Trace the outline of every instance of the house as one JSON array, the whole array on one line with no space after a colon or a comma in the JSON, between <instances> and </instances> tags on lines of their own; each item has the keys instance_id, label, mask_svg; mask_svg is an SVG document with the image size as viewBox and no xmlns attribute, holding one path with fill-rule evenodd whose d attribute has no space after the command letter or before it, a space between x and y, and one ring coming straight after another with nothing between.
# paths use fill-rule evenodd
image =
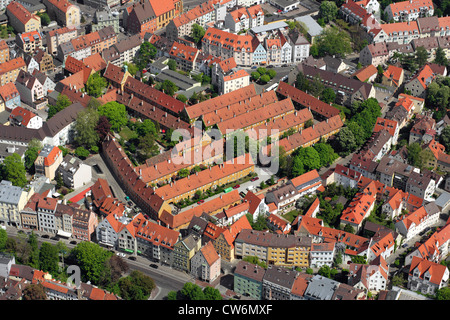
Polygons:
<instances>
[{"instance_id":1,"label":"house","mask_svg":"<svg viewBox=\"0 0 450 320\"><path fill-rule=\"evenodd\" d=\"M310 280L306 289L304 293L304 298L307 300L331 300L339 286L339 282L325 277L320 275L314 275Z\"/></svg>"},{"instance_id":2,"label":"house","mask_svg":"<svg viewBox=\"0 0 450 320\"><path fill-rule=\"evenodd\" d=\"M309 55L310 44L306 38L300 33L291 33L288 35L288 39L292 48L292 56L291 60L285 59L284 62L282 58L281 64L282 63L297 63L302 61L306 59L310 54Z\"/></svg>"},{"instance_id":3,"label":"house","mask_svg":"<svg viewBox=\"0 0 450 320\"><path fill-rule=\"evenodd\" d=\"M385 42L379 42L377 43L373 43L369 44L363 48L360 52L359 58L359 62L363 65L373 65L377 67L386 63L389 58L389 50L388 50Z\"/></svg>"},{"instance_id":4,"label":"house","mask_svg":"<svg viewBox=\"0 0 450 320\"><path fill-rule=\"evenodd\" d=\"M448 223L441 228L440 228L429 237L425 242L421 244L413 251L405 257L405 265L411 265L413 257L418 257L432 262L439 263L446 258L449 252L450 236L450 224Z\"/></svg>"},{"instance_id":5,"label":"house","mask_svg":"<svg viewBox=\"0 0 450 320\"><path fill-rule=\"evenodd\" d=\"M396 66L390 65L389 66L384 72L382 76L382 84L393 87L398 88L403 83L404 77L404 69Z\"/></svg>"},{"instance_id":6,"label":"house","mask_svg":"<svg viewBox=\"0 0 450 320\"><path fill-rule=\"evenodd\" d=\"M411 21L416 20L421 17L433 16L434 12L434 6L432 1L428 0L409 0L390 4L385 8L384 12L387 17L387 22L392 20L396 22L403 21Z\"/></svg>"},{"instance_id":7,"label":"house","mask_svg":"<svg viewBox=\"0 0 450 320\"><path fill-rule=\"evenodd\" d=\"M215 248L221 259L232 262L235 258L235 247L234 243L236 238L240 232L244 229L252 229L252 228L246 216L242 216L230 225L222 232L220 232L216 238L212 241Z\"/></svg>"},{"instance_id":8,"label":"house","mask_svg":"<svg viewBox=\"0 0 450 320\"><path fill-rule=\"evenodd\" d=\"M420 144L424 143L423 142L427 143L432 140L424 141L427 135L431 136L432 139L436 133L435 128L436 130L436 121L430 115L424 114L426 115L417 115L414 123L410 131L409 140L409 144L416 142ZM407 99L409 98L404 98Z\"/></svg>"},{"instance_id":9,"label":"house","mask_svg":"<svg viewBox=\"0 0 450 320\"><path fill-rule=\"evenodd\" d=\"M289 300L294 281L297 276L298 272L296 270L292 270L279 266L275 266L269 265L265 273L262 281L263 287L263 298L267 300Z\"/></svg>"},{"instance_id":10,"label":"house","mask_svg":"<svg viewBox=\"0 0 450 320\"><path fill-rule=\"evenodd\" d=\"M263 280L265 273L265 269L260 266L241 260L240 260L237 265L234 271L233 290L235 292L242 295L247 295L257 300L261 300L263 297Z\"/></svg>"},{"instance_id":11,"label":"house","mask_svg":"<svg viewBox=\"0 0 450 320\"><path fill-rule=\"evenodd\" d=\"M12 1L6 6L6 14L8 17L8 22L14 29L17 33L21 33L35 31L39 31L41 27L41 21L40 17L36 15L31 13L22 5L18 2Z\"/></svg>"},{"instance_id":12,"label":"house","mask_svg":"<svg viewBox=\"0 0 450 320\"><path fill-rule=\"evenodd\" d=\"M92 177L92 167L83 163L81 160L69 154L64 157L64 159L59 167L58 173L61 174L65 185L70 188L74 189L78 189L87 183L91 181Z\"/></svg>"},{"instance_id":13,"label":"house","mask_svg":"<svg viewBox=\"0 0 450 320\"><path fill-rule=\"evenodd\" d=\"M102 220L98 224L96 230L95 228L97 242L102 245L108 247L116 249L118 244L119 233L130 221L126 217L114 215L113 214L107 216Z\"/></svg>"},{"instance_id":14,"label":"house","mask_svg":"<svg viewBox=\"0 0 450 320\"><path fill-rule=\"evenodd\" d=\"M42 47L43 45L41 33L35 30L31 31L22 33L16 35L16 43L18 47L22 49L24 53L31 53L35 52L35 50Z\"/></svg>"},{"instance_id":15,"label":"house","mask_svg":"<svg viewBox=\"0 0 450 320\"><path fill-rule=\"evenodd\" d=\"M107 180L100 178L98 178L96 182L92 185L90 190L91 192L92 202L93 204L97 209L101 207L104 201L108 198L113 198L113 195L111 189L108 184Z\"/></svg>"},{"instance_id":16,"label":"house","mask_svg":"<svg viewBox=\"0 0 450 320\"><path fill-rule=\"evenodd\" d=\"M10 54L8 45L5 40L0 40L0 63L2 63L8 61L10 58Z\"/></svg>"},{"instance_id":17,"label":"house","mask_svg":"<svg viewBox=\"0 0 450 320\"><path fill-rule=\"evenodd\" d=\"M400 129L397 121L384 118L378 117L372 132L376 133L379 132L383 130L387 131L391 137L392 137L391 142L392 145L396 145L398 140L399 131Z\"/></svg>"},{"instance_id":18,"label":"house","mask_svg":"<svg viewBox=\"0 0 450 320\"><path fill-rule=\"evenodd\" d=\"M72 28L78 28L80 25L81 16L81 12L80 7L72 3L68 0L44 0L43 2L47 9L47 13L48 13L51 19L57 21L58 25L65 27Z\"/></svg>"},{"instance_id":19,"label":"house","mask_svg":"<svg viewBox=\"0 0 450 320\"><path fill-rule=\"evenodd\" d=\"M45 145L41 151L40 151L38 156L35 161L34 166L35 164L35 170L36 174L45 176L51 180L55 178L56 171L63 159L62 150L57 146Z\"/></svg>"},{"instance_id":20,"label":"house","mask_svg":"<svg viewBox=\"0 0 450 320\"><path fill-rule=\"evenodd\" d=\"M377 69L374 65L370 64L358 70L354 73L351 75L355 78L362 82L373 82L376 78L378 74L378 70Z\"/></svg>"},{"instance_id":21,"label":"house","mask_svg":"<svg viewBox=\"0 0 450 320\"><path fill-rule=\"evenodd\" d=\"M38 49L34 50L33 58L39 65L39 66L38 70L44 73L52 70L55 68L52 56L41 48L36 48Z\"/></svg>"},{"instance_id":22,"label":"house","mask_svg":"<svg viewBox=\"0 0 450 320\"><path fill-rule=\"evenodd\" d=\"M317 171L317 170L314 169L306 173L294 178L289 181L290 184L294 186L296 190L300 197L314 192L319 188L322 186L322 181Z\"/></svg>"},{"instance_id":23,"label":"house","mask_svg":"<svg viewBox=\"0 0 450 320\"><path fill-rule=\"evenodd\" d=\"M368 217L371 213L374 207L375 203L375 195L373 195L362 193L357 193L350 203L347 208L345 208L340 219L340 223L344 225L350 225L356 231L358 231L364 219Z\"/></svg>"},{"instance_id":24,"label":"house","mask_svg":"<svg viewBox=\"0 0 450 320\"><path fill-rule=\"evenodd\" d=\"M431 202L422 206L418 209L402 217L395 223L396 229L405 239L407 241L415 236L419 234L424 230L433 226L437 224L439 220L439 216L441 212L440 208L433 202Z\"/></svg>"},{"instance_id":25,"label":"house","mask_svg":"<svg viewBox=\"0 0 450 320\"><path fill-rule=\"evenodd\" d=\"M388 280L388 266L385 260L381 257L374 260L368 264L361 264L351 263L349 266L348 284L354 287L363 290L367 293L368 291L376 293L386 289Z\"/></svg>"},{"instance_id":26,"label":"house","mask_svg":"<svg viewBox=\"0 0 450 320\"><path fill-rule=\"evenodd\" d=\"M253 219L253 221L256 221L259 216L266 216L268 212L268 207L264 200L264 195L261 194L257 195L251 191L248 191L243 201L247 202L249 205L248 213L252 215Z\"/></svg>"},{"instance_id":27,"label":"house","mask_svg":"<svg viewBox=\"0 0 450 320\"><path fill-rule=\"evenodd\" d=\"M227 12L225 17L224 24L225 28L229 28L232 32L237 33L241 31L247 30L254 27L260 26L264 24L264 13L260 5L257 4L247 8L243 7L232 11Z\"/></svg>"},{"instance_id":28,"label":"house","mask_svg":"<svg viewBox=\"0 0 450 320\"><path fill-rule=\"evenodd\" d=\"M97 9L94 14L93 24L91 25L92 31L97 31L105 27L109 26L113 26L115 32L118 33L120 32L119 27L119 15L117 14L113 14L110 8L103 9L101 9L105 7L100 7L100 9Z\"/></svg>"},{"instance_id":29,"label":"house","mask_svg":"<svg viewBox=\"0 0 450 320\"><path fill-rule=\"evenodd\" d=\"M38 81L42 84L43 88L43 92L44 96L48 96L47 95L55 90L56 85L50 77L45 74L45 71L35 70L34 70L32 74L32 76L37 78Z\"/></svg>"},{"instance_id":30,"label":"house","mask_svg":"<svg viewBox=\"0 0 450 320\"><path fill-rule=\"evenodd\" d=\"M311 15L305 15L303 16L295 17L295 21L300 21L298 22L302 23L307 26L307 40L312 44L314 44L315 40L318 36L322 34L323 28L319 25L315 19L313 19Z\"/></svg>"},{"instance_id":31,"label":"house","mask_svg":"<svg viewBox=\"0 0 450 320\"><path fill-rule=\"evenodd\" d=\"M38 129L42 127L43 123L43 121L41 117L34 113L28 110L21 107L16 107L16 108L12 110L9 116L10 125L16 126L20 126L32 129Z\"/></svg>"},{"instance_id":32,"label":"house","mask_svg":"<svg viewBox=\"0 0 450 320\"><path fill-rule=\"evenodd\" d=\"M282 186L278 187L267 192L265 198L267 204L273 203L278 211L286 211L295 206L296 201L300 196L297 190L293 184L287 184Z\"/></svg>"},{"instance_id":33,"label":"house","mask_svg":"<svg viewBox=\"0 0 450 320\"><path fill-rule=\"evenodd\" d=\"M212 242L209 242L201 248L193 257L191 260L191 267L190 274L197 279L211 283L215 281L220 275L221 260L219 256L214 247Z\"/></svg>"},{"instance_id":34,"label":"house","mask_svg":"<svg viewBox=\"0 0 450 320\"><path fill-rule=\"evenodd\" d=\"M413 96L421 98L425 98L426 94L426 90L431 82L433 82L437 75L441 75L446 76L446 67L439 68L434 64L426 64L418 71L416 73L405 85L405 90L409 90Z\"/></svg>"},{"instance_id":35,"label":"house","mask_svg":"<svg viewBox=\"0 0 450 320\"><path fill-rule=\"evenodd\" d=\"M2 86L10 82L15 82L18 75L21 70L25 71L26 69L26 65L24 60L22 57L18 57L10 60L6 62L0 64L0 85Z\"/></svg>"},{"instance_id":36,"label":"house","mask_svg":"<svg viewBox=\"0 0 450 320\"><path fill-rule=\"evenodd\" d=\"M448 285L449 274L449 270L443 265L433 262L417 257L413 257L409 270L408 276L408 280L407 289L414 291L419 291L423 294L435 295L436 291Z\"/></svg>"},{"instance_id":37,"label":"house","mask_svg":"<svg viewBox=\"0 0 450 320\"><path fill-rule=\"evenodd\" d=\"M47 49L49 54L56 55L58 46L64 43L71 42L69 41L77 37L78 35L77 29L75 28L62 27L54 30L49 31L46 33L46 37Z\"/></svg>"},{"instance_id":38,"label":"house","mask_svg":"<svg viewBox=\"0 0 450 320\"><path fill-rule=\"evenodd\" d=\"M25 103L37 109L41 109L47 105L43 85L36 77L29 73L23 70L20 70L15 83L18 90L20 94L21 100Z\"/></svg>"},{"instance_id":39,"label":"house","mask_svg":"<svg viewBox=\"0 0 450 320\"><path fill-rule=\"evenodd\" d=\"M180 69L184 71L190 71L195 69L196 60L198 55L200 51L196 48L174 41L172 46L169 52L169 57L176 61L177 69Z\"/></svg>"},{"instance_id":40,"label":"house","mask_svg":"<svg viewBox=\"0 0 450 320\"><path fill-rule=\"evenodd\" d=\"M117 43L106 49L101 52L101 56L106 63L110 62L115 65L121 67L126 63L132 63L136 55L139 50L142 43L143 39L139 34L136 34L123 39Z\"/></svg>"},{"instance_id":41,"label":"house","mask_svg":"<svg viewBox=\"0 0 450 320\"><path fill-rule=\"evenodd\" d=\"M0 100L4 110L5 109L11 111L18 106L21 106L20 95L19 90L18 92L17 88L13 82L10 82L2 86L0 86Z\"/></svg>"},{"instance_id":42,"label":"house","mask_svg":"<svg viewBox=\"0 0 450 320\"><path fill-rule=\"evenodd\" d=\"M194 234L190 234L184 238L180 240L174 245L172 263L172 268L183 271L189 273L191 269L190 262L194 255L200 250L201 246L201 237Z\"/></svg>"},{"instance_id":43,"label":"house","mask_svg":"<svg viewBox=\"0 0 450 320\"><path fill-rule=\"evenodd\" d=\"M314 243L311 245L310 258L311 262L310 263L311 267L321 268L322 266L326 265L330 267L333 265L335 254L336 246L336 242L329 242L327 243Z\"/></svg>"},{"instance_id":44,"label":"house","mask_svg":"<svg viewBox=\"0 0 450 320\"><path fill-rule=\"evenodd\" d=\"M12 182L3 179L0 183L0 225L12 225L17 227L21 226L20 212L26 204L29 198L34 193L33 189L29 190L18 187L12 185Z\"/></svg>"}]
</instances>

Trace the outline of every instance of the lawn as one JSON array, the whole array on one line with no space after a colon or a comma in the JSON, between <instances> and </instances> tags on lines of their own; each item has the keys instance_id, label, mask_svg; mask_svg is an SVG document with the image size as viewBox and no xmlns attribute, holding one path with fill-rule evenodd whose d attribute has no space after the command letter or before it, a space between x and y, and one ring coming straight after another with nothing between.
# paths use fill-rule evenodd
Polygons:
<instances>
[{"instance_id":1,"label":"lawn","mask_svg":"<svg viewBox=\"0 0 450 320\"><path fill-rule=\"evenodd\" d=\"M282 216L284 218L290 222L291 223L293 222L295 218L299 215L300 211L296 209L295 209L291 211Z\"/></svg>"},{"instance_id":2,"label":"lawn","mask_svg":"<svg viewBox=\"0 0 450 320\"><path fill-rule=\"evenodd\" d=\"M132 138L136 135L136 132L135 132L128 127L126 126L125 125L119 133L120 136L127 141Z\"/></svg>"}]
</instances>

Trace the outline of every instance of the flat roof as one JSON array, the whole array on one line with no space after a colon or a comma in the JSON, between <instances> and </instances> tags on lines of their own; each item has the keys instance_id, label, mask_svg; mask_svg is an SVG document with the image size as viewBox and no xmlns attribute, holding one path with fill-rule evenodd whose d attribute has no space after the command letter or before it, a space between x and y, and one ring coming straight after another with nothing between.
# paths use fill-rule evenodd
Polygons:
<instances>
[{"instance_id":1,"label":"flat roof","mask_svg":"<svg viewBox=\"0 0 450 320\"><path fill-rule=\"evenodd\" d=\"M275 22L264 25L251 28L251 31L256 34L259 33L265 32L277 29L289 27L288 26L285 21L277 21Z\"/></svg>"}]
</instances>

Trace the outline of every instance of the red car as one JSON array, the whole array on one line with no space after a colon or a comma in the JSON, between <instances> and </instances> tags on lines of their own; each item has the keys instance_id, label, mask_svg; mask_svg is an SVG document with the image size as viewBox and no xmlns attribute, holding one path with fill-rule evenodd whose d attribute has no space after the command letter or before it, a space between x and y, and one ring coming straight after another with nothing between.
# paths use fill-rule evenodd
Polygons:
<instances>
[{"instance_id":1,"label":"red car","mask_svg":"<svg viewBox=\"0 0 450 320\"><path fill-rule=\"evenodd\" d=\"M235 189L236 189L240 187L239 183L238 185L236 185L232 188Z\"/></svg>"},{"instance_id":2,"label":"red car","mask_svg":"<svg viewBox=\"0 0 450 320\"><path fill-rule=\"evenodd\" d=\"M204 200L199 200L197 203L199 204L204 203Z\"/></svg>"},{"instance_id":3,"label":"red car","mask_svg":"<svg viewBox=\"0 0 450 320\"><path fill-rule=\"evenodd\" d=\"M259 177L255 177L251 179L252 182L256 181L260 178Z\"/></svg>"}]
</instances>

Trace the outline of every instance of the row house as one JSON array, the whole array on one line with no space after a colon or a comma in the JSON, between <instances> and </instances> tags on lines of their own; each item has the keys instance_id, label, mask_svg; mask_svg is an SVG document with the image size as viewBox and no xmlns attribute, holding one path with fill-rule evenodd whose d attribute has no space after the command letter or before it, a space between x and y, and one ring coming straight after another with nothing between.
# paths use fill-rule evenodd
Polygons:
<instances>
[{"instance_id":1,"label":"row house","mask_svg":"<svg viewBox=\"0 0 450 320\"><path fill-rule=\"evenodd\" d=\"M221 270L221 258L213 246L212 242L209 242L201 248L191 259L191 269L190 274L197 279L210 283L214 282L215 280L219 278Z\"/></svg>"},{"instance_id":2,"label":"row house","mask_svg":"<svg viewBox=\"0 0 450 320\"><path fill-rule=\"evenodd\" d=\"M190 46L174 41L172 46L169 51L169 57L176 61L177 69L179 69L188 72L195 69L196 60L200 51L199 49Z\"/></svg>"},{"instance_id":3,"label":"row house","mask_svg":"<svg viewBox=\"0 0 450 320\"><path fill-rule=\"evenodd\" d=\"M380 65L386 64L390 56L385 42L380 42L374 43L369 44L363 48L360 52L359 57L359 62L363 65L373 65L377 68L379 64Z\"/></svg>"},{"instance_id":4,"label":"row house","mask_svg":"<svg viewBox=\"0 0 450 320\"><path fill-rule=\"evenodd\" d=\"M229 28L232 32L236 33L256 27L264 24L264 13L260 5L255 5L247 8L243 7L232 11L227 12L225 17L224 24L225 28Z\"/></svg>"},{"instance_id":5,"label":"row house","mask_svg":"<svg viewBox=\"0 0 450 320\"><path fill-rule=\"evenodd\" d=\"M41 21L40 17L34 14L29 12L24 6L19 3L15 1L11 1L6 8L6 14L8 18L8 22L14 29L17 33L21 33L35 31L39 31L41 27Z\"/></svg>"},{"instance_id":6,"label":"row house","mask_svg":"<svg viewBox=\"0 0 450 320\"><path fill-rule=\"evenodd\" d=\"M235 258L235 247L234 243L236 238L243 229L252 229L251 225L246 216L242 216L230 225L222 232L212 241L214 247L217 253L220 255L221 259L232 262ZM248 204L246 201L242 203ZM229 208L233 209L234 207ZM207 228L205 231L209 229Z\"/></svg>"},{"instance_id":7,"label":"row house","mask_svg":"<svg viewBox=\"0 0 450 320\"><path fill-rule=\"evenodd\" d=\"M38 175L43 175L51 180L55 179L56 171L59 166L63 160L62 150L57 146L45 145L39 153L34 163L35 167L35 173Z\"/></svg>"},{"instance_id":8,"label":"row house","mask_svg":"<svg viewBox=\"0 0 450 320\"><path fill-rule=\"evenodd\" d=\"M387 17L387 21L395 20L395 22L404 21L411 21L416 20L421 17L433 16L434 12L434 6L432 0L408 0L390 4L385 8L384 12Z\"/></svg>"},{"instance_id":9,"label":"row house","mask_svg":"<svg viewBox=\"0 0 450 320\"><path fill-rule=\"evenodd\" d=\"M263 300L263 285L262 281L265 274L265 269L261 266L244 261L240 260L237 265L234 271L233 284L233 291L237 293L242 295L246 295L254 299L259 300Z\"/></svg>"},{"instance_id":10,"label":"row house","mask_svg":"<svg viewBox=\"0 0 450 320\"><path fill-rule=\"evenodd\" d=\"M81 12L80 7L72 3L68 0L44 0L43 3L47 8L47 12L52 20L57 21L58 25L65 27L72 28L78 28L81 23Z\"/></svg>"},{"instance_id":11,"label":"row house","mask_svg":"<svg viewBox=\"0 0 450 320\"><path fill-rule=\"evenodd\" d=\"M132 63L138 52L143 41L143 38L138 34L127 37L124 39L101 51L101 56L106 63L110 62L115 65L121 67L126 63Z\"/></svg>"},{"instance_id":12,"label":"row house","mask_svg":"<svg viewBox=\"0 0 450 320\"><path fill-rule=\"evenodd\" d=\"M447 74L446 68L432 63L431 63L425 65L419 70L415 73L413 77L405 84L405 90L409 90L413 96L421 98L426 98L426 89L428 88L429 84L433 82L435 78L439 75L446 76Z\"/></svg>"},{"instance_id":13,"label":"row house","mask_svg":"<svg viewBox=\"0 0 450 320\"><path fill-rule=\"evenodd\" d=\"M437 229L425 242L421 244L413 251L405 257L405 265L411 265L413 257L418 257L432 262L439 263L444 260L447 256L449 252L450 242L450 224L447 222L445 226Z\"/></svg>"},{"instance_id":14,"label":"row house","mask_svg":"<svg viewBox=\"0 0 450 320\"><path fill-rule=\"evenodd\" d=\"M9 225L20 227L21 225L20 211L24 208L27 202L31 196L35 191L31 188L22 188L12 185L12 182L3 179L0 183L0 224L4 226Z\"/></svg>"},{"instance_id":15,"label":"row house","mask_svg":"<svg viewBox=\"0 0 450 320\"><path fill-rule=\"evenodd\" d=\"M260 260L266 262L267 264L281 266L288 266L309 267L309 254L311 247L311 238L307 237L297 236L289 234L276 234L247 229L243 229L236 238L235 243L235 257L241 259L247 256L256 256Z\"/></svg>"},{"instance_id":16,"label":"row house","mask_svg":"<svg viewBox=\"0 0 450 320\"><path fill-rule=\"evenodd\" d=\"M43 85L38 79L38 78L23 70L20 71L15 82L18 91L19 91L21 99L24 103L33 107L36 109L41 109L45 103L45 98Z\"/></svg>"},{"instance_id":17,"label":"row house","mask_svg":"<svg viewBox=\"0 0 450 320\"><path fill-rule=\"evenodd\" d=\"M439 221L440 209L433 201L422 206L418 209L398 219L398 220L395 224L396 229L405 239L407 241L415 236L416 236L426 229L436 225Z\"/></svg>"},{"instance_id":18,"label":"row house","mask_svg":"<svg viewBox=\"0 0 450 320\"><path fill-rule=\"evenodd\" d=\"M46 41L48 53L55 55L57 54L58 46L64 43L69 42L73 39L75 39L78 35L77 29L75 28L62 27L54 30L48 31L46 34Z\"/></svg>"},{"instance_id":19,"label":"row house","mask_svg":"<svg viewBox=\"0 0 450 320\"><path fill-rule=\"evenodd\" d=\"M352 200L350 204L345 208L341 215L340 220L341 225L348 225L352 227L356 232L361 228L362 223L371 213L375 205L375 201L376 199L375 195L371 194L362 193L358 193Z\"/></svg>"},{"instance_id":20,"label":"row house","mask_svg":"<svg viewBox=\"0 0 450 320\"><path fill-rule=\"evenodd\" d=\"M41 48L37 48L34 52L32 58L37 62L39 66L38 66L37 70L40 71L45 74L48 71L52 71L55 67L53 59L53 57L48 53ZM27 70L32 73L35 71L30 71L30 69Z\"/></svg>"},{"instance_id":21,"label":"row house","mask_svg":"<svg viewBox=\"0 0 450 320\"><path fill-rule=\"evenodd\" d=\"M193 233L192 233L180 240L174 245L172 263L172 268L189 273L191 269L190 265L190 261L196 253L200 250L201 246L201 237Z\"/></svg>"},{"instance_id":22,"label":"row house","mask_svg":"<svg viewBox=\"0 0 450 320\"><path fill-rule=\"evenodd\" d=\"M449 270L444 265L433 262L417 257L413 257L409 270L408 277L408 282L407 287L409 290L422 292L420 293L424 294L435 295L438 289L447 287L448 283L449 275Z\"/></svg>"},{"instance_id":23,"label":"row house","mask_svg":"<svg viewBox=\"0 0 450 320\"><path fill-rule=\"evenodd\" d=\"M26 71L26 65L24 60L22 57L18 57L10 60L1 64L0 65L0 85L2 86L10 82L15 82L21 70Z\"/></svg>"},{"instance_id":24,"label":"row house","mask_svg":"<svg viewBox=\"0 0 450 320\"><path fill-rule=\"evenodd\" d=\"M0 40L0 63L2 63L8 61L10 58L10 54L8 45L6 41L4 40Z\"/></svg>"},{"instance_id":25,"label":"row house","mask_svg":"<svg viewBox=\"0 0 450 320\"><path fill-rule=\"evenodd\" d=\"M20 126L33 129L37 129L41 128L43 124L43 118L34 113L29 110L22 107L15 107L11 112L9 116L9 119L10 125L15 126Z\"/></svg>"},{"instance_id":26,"label":"row house","mask_svg":"<svg viewBox=\"0 0 450 320\"><path fill-rule=\"evenodd\" d=\"M387 289L387 286L389 274L389 268L385 260L381 257L372 261L368 264L361 264L351 263L348 268L349 272L347 282L350 285L367 293L369 292L376 293Z\"/></svg>"}]
</instances>

